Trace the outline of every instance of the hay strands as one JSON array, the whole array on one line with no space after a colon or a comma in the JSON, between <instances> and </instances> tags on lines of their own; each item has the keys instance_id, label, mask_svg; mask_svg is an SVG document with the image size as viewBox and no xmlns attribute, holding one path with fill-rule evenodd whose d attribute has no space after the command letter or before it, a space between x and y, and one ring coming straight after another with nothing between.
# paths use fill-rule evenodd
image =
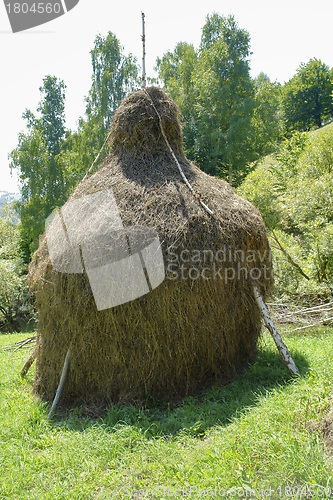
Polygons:
<instances>
[{"instance_id":1,"label":"hay strands","mask_svg":"<svg viewBox=\"0 0 333 500\"><path fill-rule=\"evenodd\" d=\"M161 117L157 110L155 105L147 90L143 89L150 101L158 117L160 126L161 132L168 148L174 160L183 179L185 183L194 196L196 197L203 208L214 218L214 213L202 200L200 196L194 190L185 175L172 148L171 147L165 133Z\"/></svg>"},{"instance_id":2,"label":"hay strands","mask_svg":"<svg viewBox=\"0 0 333 500\"><path fill-rule=\"evenodd\" d=\"M280 354L288 369L295 375L299 375L299 371L294 361L291 356L289 351L287 347L284 343L273 322L270 316L266 306L261 295L258 290L258 289L255 285L253 288L256 301L259 308L262 314L267 328L271 334Z\"/></svg>"},{"instance_id":3,"label":"hay strands","mask_svg":"<svg viewBox=\"0 0 333 500\"><path fill-rule=\"evenodd\" d=\"M64 386L68 373L70 361L70 348L69 348L66 355L62 372L60 380L53 403L47 418L50 419L53 415L56 409L62 394Z\"/></svg>"}]
</instances>

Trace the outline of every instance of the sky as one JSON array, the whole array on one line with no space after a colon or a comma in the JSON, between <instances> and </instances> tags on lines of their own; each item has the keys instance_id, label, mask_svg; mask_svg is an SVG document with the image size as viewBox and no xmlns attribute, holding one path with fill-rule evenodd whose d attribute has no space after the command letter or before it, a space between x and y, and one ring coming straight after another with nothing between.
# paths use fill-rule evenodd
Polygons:
<instances>
[{"instance_id":1,"label":"sky","mask_svg":"<svg viewBox=\"0 0 333 500\"><path fill-rule=\"evenodd\" d=\"M146 72L149 77L157 76L154 70L156 58L171 50L181 41L191 43L197 48L200 43L201 31L207 15L216 12L224 16L234 15L239 27L248 31L251 38L251 76L255 77L261 72L266 73L272 81L283 83L293 77L299 65L315 57L333 68L332 33L333 4L332 0L280 0L276 2L265 0L206 0L202 2L175 0L160 2L153 0L129 0L125 1L103 0L80 0L76 6L64 15L46 24L18 33L12 34L4 3L0 3L0 68L2 76L0 80L0 191L19 192L16 176L10 174L8 154L18 145L18 134L25 129L25 122L21 117L26 108L35 113L40 99L39 88L47 74L64 80L66 87L66 127L75 131L79 117L85 114L85 100L90 88L92 70L90 52L97 34L105 36L110 30L118 37L126 55L132 53L141 65L142 55L141 28L141 12L145 12L146 30Z\"/></svg>"}]
</instances>

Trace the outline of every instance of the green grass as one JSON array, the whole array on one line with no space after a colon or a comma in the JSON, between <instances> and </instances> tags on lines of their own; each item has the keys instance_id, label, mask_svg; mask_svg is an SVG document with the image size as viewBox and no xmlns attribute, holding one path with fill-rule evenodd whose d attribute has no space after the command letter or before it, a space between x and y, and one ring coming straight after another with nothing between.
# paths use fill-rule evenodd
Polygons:
<instances>
[{"instance_id":1,"label":"green grass","mask_svg":"<svg viewBox=\"0 0 333 500\"><path fill-rule=\"evenodd\" d=\"M332 467L325 454L320 433L307 431L307 422L313 419L319 421L332 400L333 362L333 329L322 328L310 333L293 333L286 328L280 330L301 372L301 378L292 378L285 367L270 336L263 334L258 357L250 369L245 371L232 383L224 387L214 386L197 397L191 397L177 404L156 406L152 408L122 407L111 406L99 419L89 419L79 407L50 422L47 418L49 407L35 402L30 390L34 369L30 371L23 382L18 374L29 354L28 350L0 352L0 472L0 499L67 499L108 499L231 498L264 498L262 490L271 499L300 498L329 498L318 486L330 486L333 491ZM29 336L27 334L0 335L0 348ZM185 497L182 488L189 494Z\"/></svg>"}]
</instances>

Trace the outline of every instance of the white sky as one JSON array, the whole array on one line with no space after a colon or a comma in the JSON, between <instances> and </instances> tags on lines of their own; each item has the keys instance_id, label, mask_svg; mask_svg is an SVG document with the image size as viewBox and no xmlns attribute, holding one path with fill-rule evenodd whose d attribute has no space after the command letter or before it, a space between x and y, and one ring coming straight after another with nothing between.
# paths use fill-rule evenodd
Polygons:
<instances>
[{"instance_id":1,"label":"white sky","mask_svg":"<svg viewBox=\"0 0 333 500\"><path fill-rule=\"evenodd\" d=\"M173 50L178 42L185 41L198 47L206 15L215 12L226 16L233 13L240 28L248 30L251 37L251 74L254 78L263 70L271 79L283 83L292 77L301 63L315 57L333 68L332 32L333 4L332 0L280 0L276 2L269 0L205 0L201 2L174 0L159 2L155 0L128 1L110 0L80 0L77 6L66 14L44 25L20 33L12 34L4 3L0 3L0 66L2 75L0 81L0 190L18 192L16 180L10 176L8 155L17 145L18 133L24 129L25 123L21 118L25 108L35 112L40 98L39 89L45 76L49 74L63 79L67 86L66 97L66 127L75 129L78 118L84 115L85 107L84 98L90 89L91 69L90 51L93 47L95 36L99 33L104 36L111 30L124 46L125 54L133 53L141 64L142 51L141 36L141 11L145 12L146 26L146 60L147 76L156 76L153 70L157 57L161 57L167 50Z\"/></svg>"}]
</instances>

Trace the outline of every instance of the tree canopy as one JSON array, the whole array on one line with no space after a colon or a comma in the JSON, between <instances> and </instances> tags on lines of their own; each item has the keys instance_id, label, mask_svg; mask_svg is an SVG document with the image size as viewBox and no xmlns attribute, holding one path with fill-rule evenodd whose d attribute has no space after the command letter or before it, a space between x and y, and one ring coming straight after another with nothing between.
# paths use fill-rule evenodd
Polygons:
<instances>
[{"instance_id":1,"label":"tree canopy","mask_svg":"<svg viewBox=\"0 0 333 500\"><path fill-rule=\"evenodd\" d=\"M130 53L127 57L123 53L123 49L119 41L113 33L109 32L106 37L99 35L95 37L94 47L91 51L92 72L91 87L88 95L86 98L86 115L89 120L93 118L99 122L102 128L102 133L105 133L109 126L113 115L120 103L127 93L138 88L139 83L138 70L135 58Z\"/></svg>"},{"instance_id":2,"label":"tree canopy","mask_svg":"<svg viewBox=\"0 0 333 500\"><path fill-rule=\"evenodd\" d=\"M62 205L66 197L65 181L62 170L56 158L62 148L65 132L65 117L64 112L65 90L64 82L50 75L43 78L43 85L40 89L41 97L37 110L41 114L38 118L28 109L23 115L27 122L27 132L19 134L18 146L10 154L11 161L10 168L18 170L18 176L21 187L21 200L15 204L21 218L22 246L25 258L28 262L31 253L38 247L38 237L43 230L45 220L55 207Z\"/></svg>"},{"instance_id":3,"label":"tree canopy","mask_svg":"<svg viewBox=\"0 0 333 500\"><path fill-rule=\"evenodd\" d=\"M328 66L318 59L315 58L310 60L307 64L301 64L293 78L285 84L284 91L284 112L287 131L304 131L309 130L314 127L319 128L323 125L331 120L333 116L333 102L332 98L333 86L333 70L330 70Z\"/></svg>"},{"instance_id":4,"label":"tree canopy","mask_svg":"<svg viewBox=\"0 0 333 500\"><path fill-rule=\"evenodd\" d=\"M5 204L0 207L0 329L5 326L18 330L19 326L17 321L19 311L26 299L27 293L27 285L24 277L22 276L23 272L23 264L19 254L19 232L17 224L15 221L17 217L14 212L12 207Z\"/></svg>"},{"instance_id":5,"label":"tree canopy","mask_svg":"<svg viewBox=\"0 0 333 500\"><path fill-rule=\"evenodd\" d=\"M239 28L233 16L225 17L215 13L206 17L206 22L203 28L200 47L196 51L193 46L185 43L178 44L173 52L168 52L157 64L160 80L183 111L184 121L183 132L186 152L190 158L197 162L202 169L209 173L223 177L237 184L244 174L247 164L257 156L253 150L252 119L255 102L253 88L249 72L250 38L247 31Z\"/></svg>"},{"instance_id":6,"label":"tree canopy","mask_svg":"<svg viewBox=\"0 0 333 500\"><path fill-rule=\"evenodd\" d=\"M261 73L253 80L254 90L254 96L255 104L252 121L253 129L254 143L253 147L259 159L260 158L275 151L279 142L283 136L283 126L281 100L282 86L277 82L271 82L266 74Z\"/></svg>"},{"instance_id":7,"label":"tree canopy","mask_svg":"<svg viewBox=\"0 0 333 500\"><path fill-rule=\"evenodd\" d=\"M41 99L37 108L37 115L27 109L23 115L27 123L27 131L19 134L18 145L10 154L12 169L17 169L21 187L21 200L16 204L21 220L21 244L25 260L28 262L31 254L38 246L38 238L44 229L45 220L53 210L61 206L66 200L73 189L86 173L103 144L114 112L125 95L138 87L138 70L135 59L131 54L125 57L123 49L115 35L109 32L106 37L97 36L91 53L92 69L92 85L86 100L86 116L79 120L78 130L73 132L65 128L65 83L54 76L46 76L40 89Z\"/></svg>"}]
</instances>

